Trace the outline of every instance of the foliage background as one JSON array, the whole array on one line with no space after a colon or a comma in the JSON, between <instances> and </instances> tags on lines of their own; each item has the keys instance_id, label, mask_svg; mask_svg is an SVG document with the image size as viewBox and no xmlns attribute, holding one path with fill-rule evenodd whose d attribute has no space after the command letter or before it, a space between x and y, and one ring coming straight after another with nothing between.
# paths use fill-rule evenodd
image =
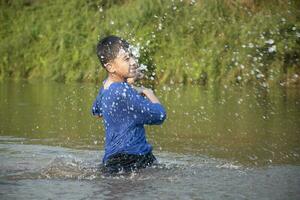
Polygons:
<instances>
[{"instance_id":1,"label":"foliage background","mask_svg":"<svg viewBox=\"0 0 300 200\"><path fill-rule=\"evenodd\" d=\"M80 81L98 82L104 78L106 74L98 62L95 52L95 45L100 38L110 34L118 35L141 47L141 55L140 62L148 65L147 77L154 77L148 80L156 83L213 84L259 84L263 86L267 86L272 84L295 85L299 84L300 68L300 2L296 0L197 0L100 0L71 0L67 1L55 0L0 0L0 75L1 79L11 78L16 79L35 79L52 80L65 82Z\"/></svg>"}]
</instances>

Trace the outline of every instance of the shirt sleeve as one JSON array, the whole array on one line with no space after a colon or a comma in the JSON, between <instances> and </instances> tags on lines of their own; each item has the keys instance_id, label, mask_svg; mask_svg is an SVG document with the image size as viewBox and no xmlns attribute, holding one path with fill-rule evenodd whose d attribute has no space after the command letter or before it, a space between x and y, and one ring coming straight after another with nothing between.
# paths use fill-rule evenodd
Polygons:
<instances>
[{"instance_id":1,"label":"shirt sleeve","mask_svg":"<svg viewBox=\"0 0 300 200\"><path fill-rule=\"evenodd\" d=\"M125 98L126 98L127 109L129 110L129 113L133 115L137 124L138 124L159 125L163 123L163 122L166 118L166 112L163 106L159 103L153 103L149 100L138 93L136 90L129 86L128 88L128 92L124 93L126 94Z\"/></svg>"},{"instance_id":2,"label":"shirt sleeve","mask_svg":"<svg viewBox=\"0 0 300 200\"><path fill-rule=\"evenodd\" d=\"M102 109L101 106L101 100L102 96L101 93L101 89L99 93L97 96L95 101L93 103L92 108L91 112L92 110L92 115L94 116L98 116L102 117L103 115Z\"/></svg>"}]
</instances>

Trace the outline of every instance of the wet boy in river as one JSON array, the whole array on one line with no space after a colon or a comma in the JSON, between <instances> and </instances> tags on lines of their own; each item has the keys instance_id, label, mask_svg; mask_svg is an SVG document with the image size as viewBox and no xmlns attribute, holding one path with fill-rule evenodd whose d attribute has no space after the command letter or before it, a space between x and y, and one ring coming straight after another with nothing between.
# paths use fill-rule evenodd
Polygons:
<instances>
[{"instance_id":1,"label":"wet boy in river","mask_svg":"<svg viewBox=\"0 0 300 200\"><path fill-rule=\"evenodd\" d=\"M129 171L150 166L157 160L152 153L152 146L147 142L145 133L144 124L155 125L162 124L166 117L166 111L157 98L151 89L140 87L135 87L131 85L138 73L138 63L130 50L129 45L125 40L115 36L108 36L100 41L97 46L97 55L102 65L106 70L108 74L107 78L104 82L93 104L92 111L93 115L103 117L105 129L105 153L102 161L104 165L104 169L111 173L122 171Z\"/></svg>"}]
</instances>

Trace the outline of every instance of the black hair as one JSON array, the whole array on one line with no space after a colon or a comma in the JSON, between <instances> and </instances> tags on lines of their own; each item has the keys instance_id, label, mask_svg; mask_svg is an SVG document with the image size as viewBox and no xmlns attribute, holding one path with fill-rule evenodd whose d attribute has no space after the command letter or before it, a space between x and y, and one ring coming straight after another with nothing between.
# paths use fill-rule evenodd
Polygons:
<instances>
[{"instance_id":1,"label":"black hair","mask_svg":"<svg viewBox=\"0 0 300 200\"><path fill-rule=\"evenodd\" d=\"M105 69L105 64L115 59L121 48L122 49L127 50L129 47L129 43L123 39L119 37L113 35L109 36L108 36L99 41L96 48L96 52L100 62Z\"/></svg>"}]
</instances>

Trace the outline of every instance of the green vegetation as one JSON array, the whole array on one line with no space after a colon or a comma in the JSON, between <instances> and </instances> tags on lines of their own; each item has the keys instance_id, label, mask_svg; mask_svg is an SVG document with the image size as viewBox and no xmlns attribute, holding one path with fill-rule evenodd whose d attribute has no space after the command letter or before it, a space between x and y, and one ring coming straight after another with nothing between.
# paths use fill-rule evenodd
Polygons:
<instances>
[{"instance_id":1,"label":"green vegetation","mask_svg":"<svg viewBox=\"0 0 300 200\"><path fill-rule=\"evenodd\" d=\"M39 1L35 0L0 0L0 77L55 80L64 82L77 81L90 81L95 82L104 79L105 72L100 65L95 54L95 45L99 39L109 34L119 35L127 39L135 45L140 44L142 51L140 61L148 66L148 76L155 76L154 82L163 83L196 83L205 84L216 83L227 84L234 83L285 84L299 84L300 68L300 3L296 0L274 0L270 1L258 0L175 0L171 1L155 0L104 0L100 1L92 0L72 0L68 1L52 0Z\"/></svg>"}]
</instances>

